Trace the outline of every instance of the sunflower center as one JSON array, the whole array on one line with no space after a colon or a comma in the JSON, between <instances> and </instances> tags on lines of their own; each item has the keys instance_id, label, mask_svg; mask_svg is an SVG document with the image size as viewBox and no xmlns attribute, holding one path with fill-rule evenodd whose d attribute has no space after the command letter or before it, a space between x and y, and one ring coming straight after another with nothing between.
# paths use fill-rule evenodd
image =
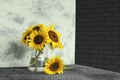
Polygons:
<instances>
[{"instance_id":1,"label":"sunflower center","mask_svg":"<svg viewBox=\"0 0 120 80\"><path fill-rule=\"evenodd\" d=\"M39 29L39 26L36 26L32 29L38 31L39 31L40 27Z\"/></svg>"},{"instance_id":2,"label":"sunflower center","mask_svg":"<svg viewBox=\"0 0 120 80\"><path fill-rule=\"evenodd\" d=\"M52 31L48 31L50 32L48 33L51 40L55 41L53 42L58 42L58 37L56 33Z\"/></svg>"},{"instance_id":3,"label":"sunflower center","mask_svg":"<svg viewBox=\"0 0 120 80\"><path fill-rule=\"evenodd\" d=\"M41 44L43 41L43 37L40 35L36 35L34 38L34 43L37 44Z\"/></svg>"},{"instance_id":4,"label":"sunflower center","mask_svg":"<svg viewBox=\"0 0 120 80\"><path fill-rule=\"evenodd\" d=\"M57 62L53 63L50 67L51 72L52 71L56 71L59 67L59 64L60 63Z\"/></svg>"}]
</instances>

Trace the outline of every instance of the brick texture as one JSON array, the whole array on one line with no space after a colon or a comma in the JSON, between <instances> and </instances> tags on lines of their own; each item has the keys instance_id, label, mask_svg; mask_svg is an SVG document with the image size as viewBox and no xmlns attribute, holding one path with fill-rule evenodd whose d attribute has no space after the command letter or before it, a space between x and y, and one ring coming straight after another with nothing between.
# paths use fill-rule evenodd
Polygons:
<instances>
[{"instance_id":1,"label":"brick texture","mask_svg":"<svg viewBox=\"0 0 120 80\"><path fill-rule=\"evenodd\" d=\"M77 5L76 8L76 29L76 64L84 65L89 66L100 68L108 70L120 72L120 1L118 0L77 0L76 5Z\"/></svg>"}]
</instances>

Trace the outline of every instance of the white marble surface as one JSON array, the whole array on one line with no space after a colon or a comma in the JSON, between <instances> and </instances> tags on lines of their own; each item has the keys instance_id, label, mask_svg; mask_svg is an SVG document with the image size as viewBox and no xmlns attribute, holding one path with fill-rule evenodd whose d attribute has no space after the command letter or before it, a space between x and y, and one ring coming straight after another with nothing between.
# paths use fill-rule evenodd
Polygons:
<instances>
[{"instance_id":1,"label":"white marble surface","mask_svg":"<svg viewBox=\"0 0 120 80\"><path fill-rule=\"evenodd\" d=\"M30 56L30 55L33 51L29 48L20 44L20 40L22 32L26 30L30 25L35 25L39 23L43 23L47 25L54 23L55 25L55 29L61 33L62 35L61 39L63 43L64 47L64 48L62 51L58 49L50 52L52 52L51 55L55 55L57 54L61 55L64 60L64 63L67 64L74 64L75 50L75 0L0 0L0 38L1 36L0 43L0 67L4 67L23 66L27 66L29 62Z\"/></svg>"}]
</instances>

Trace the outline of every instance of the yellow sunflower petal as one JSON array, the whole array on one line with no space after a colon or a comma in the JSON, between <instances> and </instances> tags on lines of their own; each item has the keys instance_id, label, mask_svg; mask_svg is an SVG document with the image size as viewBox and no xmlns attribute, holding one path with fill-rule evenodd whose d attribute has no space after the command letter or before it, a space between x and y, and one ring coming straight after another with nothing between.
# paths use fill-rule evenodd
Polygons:
<instances>
[{"instance_id":1,"label":"yellow sunflower petal","mask_svg":"<svg viewBox=\"0 0 120 80\"><path fill-rule=\"evenodd\" d=\"M47 59L49 60L45 63L44 72L47 74L57 74L55 73L62 74L63 73L63 69L64 67L63 60L59 57L61 56L57 56L55 57L50 58L52 59Z\"/></svg>"},{"instance_id":2,"label":"yellow sunflower petal","mask_svg":"<svg viewBox=\"0 0 120 80\"><path fill-rule=\"evenodd\" d=\"M60 49L63 49L64 47L61 42L58 44L58 45Z\"/></svg>"},{"instance_id":3,"label":"yellow sunflower petal","mask_svg":"<svg viewBox=\"0 0 120 80\"><path fill-rule=\"evenodd\" d=\"M51 47L52 49L57 48L58 48L62 49L63 47L62 42L61 44L60 38L61 34L60 34L55 30L54 29L54 25L53 24L51 25L50 26L47 30L47 33L49 34L47 34L49 38L49 42L51 43Z\"/></svg>"},{"instance_id":4,"label":"yellow sunflower petal","mask_svg":"<svg viewBox=\"0 0 120 80\"><path fill-rule=\"evenodd\" d=\"M32 27L34 26L30 26L26 31L22 33L22 38L21 43L24 44L28 44L27 40L29 35L30 35L32 31Z\"/></svg>"},{"instance_id":5,"label":"yellow sunflower petal","mask_svg":"<svg viewBox=\"0 0 120 80\"><path fill-rule=\"evenodd\" d=\"M50 27L51 30L54 30L54 24L51 24Z\"/></svg>"},{"instance_id":6,"label":"yellow sunflower petal","mask_svg":"<svg viewBox=\"0 0 120 80\"><path fill-rule=\"evenodd\" d=\"M45 33L38 31L34 31L30 34L29 38L30 36L29 44L28 45L32 48L36 50L42 50L45 45L46 43L47 45L46 41L47 43L47 38L48 38Z\"/></svg>"}]
</instances>

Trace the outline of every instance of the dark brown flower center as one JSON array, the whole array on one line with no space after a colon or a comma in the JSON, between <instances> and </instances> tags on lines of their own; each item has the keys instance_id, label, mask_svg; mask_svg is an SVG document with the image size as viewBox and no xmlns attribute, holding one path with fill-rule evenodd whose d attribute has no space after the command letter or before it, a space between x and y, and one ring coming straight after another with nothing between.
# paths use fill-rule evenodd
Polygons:
<instances>
[{"instance_id":1,"label":"dark brown flower center","mask_svg":"<svg viewBox=\"0 0 120 80\"><path fill-rule=\"evenodd\" d=\"M51 40L55 41L53 42L58 42L58 37L56 33L52 31L48 31L50 32L48 33Z\"/></svg>"},{"instance_id":2,"label":"dark brown flower center","mask_svg":"<svg viewBox=\"0 0 120 80\"><path fill-rule=\"evenodd\" d=\"M60 63L56 62L54 63L50 66L50 70L53 71L54 71L58 70L59 66L59 64Z\"/></svg>"},{"instance_id":3,"label":"dark brown flower center","mask_svg":"<svg viewBox=\"0 0 120 80\"><path fill-rule=\"evenodd\" d=\"M40 35L36 35L34 38L34 43L37 44L41 44L43 41L43 37Z\"/></svg>"},{"instance_id":4,"label":"dark brown flower center","mask_svg":"<svg viewBox=\"0 0 120 80\"><path fill-rule=\"evenodd\" d=\"M38 31L39 31L40 27L38 26L36 26L32 29Z\"/></svg>"}]
</instances>

